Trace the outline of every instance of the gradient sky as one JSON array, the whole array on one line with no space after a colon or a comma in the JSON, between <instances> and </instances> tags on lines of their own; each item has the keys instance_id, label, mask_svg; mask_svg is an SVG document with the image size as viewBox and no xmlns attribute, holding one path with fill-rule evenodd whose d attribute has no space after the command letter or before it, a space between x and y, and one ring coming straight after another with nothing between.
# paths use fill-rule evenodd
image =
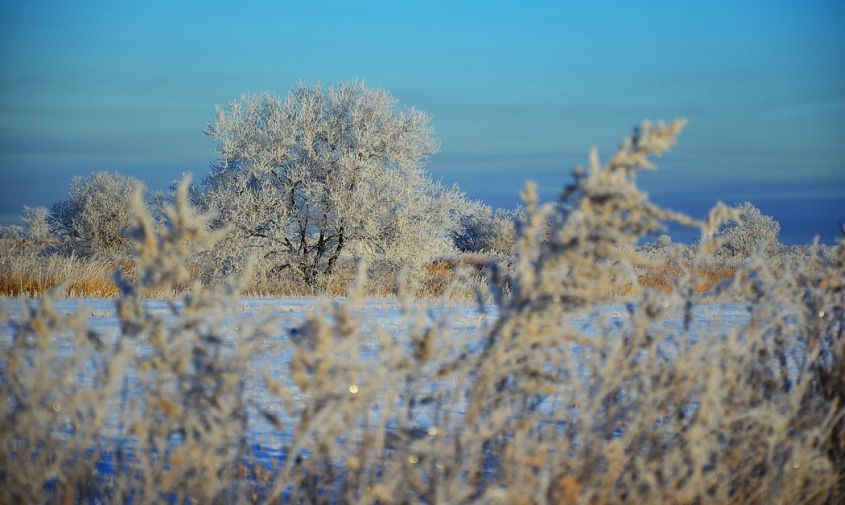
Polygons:
<instances>
[{"instance_id":1,"label":"gradient sky","mask_svg":"<svg viewBox=\"0 0 845 505\"><path fill-rule=\"evenodd\" d=\"M23 205L48 205L62 197L72 176L111 169L142 178L153 188L161 188L187 170L201 178L213 157L213 142L201 134L215 107L248 92L273 91L283 94L299 80L331 83L354 78L388 89L405 105L413 105L433 115L442 150L429 164L433 174L496 206L513 207L525 179L538 180L544 198L555 198L573 166L584 161L589 147L596 144L607 156L631 127L644 119L686 117L691 121L678 146L643 183L656 201L700 216L717 200L733 203L749 200L782 222L784 242L809 241L815 233L831 243L845 214L845 1L590 2L476 2L250 2L53 2L35 0L0 3L0 223L14 223Z\"/></svg>"}]
</instances>

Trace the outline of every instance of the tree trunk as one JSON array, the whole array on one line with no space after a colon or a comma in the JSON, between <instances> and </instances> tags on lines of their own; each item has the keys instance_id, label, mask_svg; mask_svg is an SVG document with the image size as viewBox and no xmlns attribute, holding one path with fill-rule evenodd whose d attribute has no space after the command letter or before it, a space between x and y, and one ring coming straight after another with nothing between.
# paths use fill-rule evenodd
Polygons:
<instances>
[{"instance_id":1,"label":"tree trunk","mask_svg":"<svg viewBox=\"0 0 845 505\"><path fill-rule=\"evenodd\" d=\"M330 258L329 258L326 270L326 273L329 274L332 272L334 265L340 254L344 245L344 232L343 227L340 227L338 234L338 240L336 245L335 250Z\"/></svg>"}]
</instances>

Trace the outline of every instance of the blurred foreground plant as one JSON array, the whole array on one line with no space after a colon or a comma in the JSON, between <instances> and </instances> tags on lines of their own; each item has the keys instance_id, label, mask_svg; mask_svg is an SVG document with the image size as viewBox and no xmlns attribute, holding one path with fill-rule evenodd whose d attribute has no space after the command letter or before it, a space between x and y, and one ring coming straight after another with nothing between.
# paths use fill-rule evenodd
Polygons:
<instances>
[{"instance_id":1,"label":"blurred foreground plant","mask_svg":"<svg viewBox=\"0 0 845 505\"><path fill-rule=\"evenodd\" d=\"M758 254L740 264L735 276L714 289L740 300L746 318L723 322L726 306L709 311L694 266L723 245L719 227L737 213L719 204L703 222L657 207L636 187L636 173L673 145L684 122L642 125L604 166L593 151L588 169L577 169L558 206L541 206L531 185L525 189L527 212L518 233L516 266L509 279L492 263L485 273L495 306L478 305L486 320L480 340L451 332L449 319L428 316L402 297L405 331L399 335L373 328L360 318L364 268L346 301L323 305L302 323L289 324L234 317L239 283L191 293L169 304L166 314L147 310L137 291L188 281L183 261L193 248L211 244L205 225L187 206L184 183L165 232L157 236L145 210L136 217L137 283L119 277L119 331L113 337L89 328L84 316L56 312L52 295L22 306L21 317L9 321L0 370L0 500L7 501L159 502L406 503L840 503L845 497L845 396L845 240L830 254L811 253L812 261L790 261L774 267ZM645 288L626 306L609 305L609 294L637 282L635 246L644 235L660 231L667 220L700 228L702 237L690 270L677 278L671 295ZM284 434L279 460L272 464L257 459L249 443L250 430L261 420ZM110 473L99 468L105 454L115 455ZM264 366L271 356L284 357L282 368ZM73 346L71 354L61 354L63 341ZM506 283L511 293L495 291Z\"/></svg>"}]
</instances>

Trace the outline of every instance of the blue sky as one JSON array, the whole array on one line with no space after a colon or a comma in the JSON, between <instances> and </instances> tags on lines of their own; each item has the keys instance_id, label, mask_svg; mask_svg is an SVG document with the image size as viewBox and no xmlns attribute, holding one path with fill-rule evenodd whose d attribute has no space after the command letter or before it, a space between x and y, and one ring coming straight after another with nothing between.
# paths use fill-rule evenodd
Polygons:
<instances>
[{"instance_id":1,"label":"blue sky","mask_svg":"<svg viewBox=\"0 0 845 505\"><path fill-rule=\"evenodd\" d=\"M782 222L785 242L808 241L817 233L830 243L845 212L845 3L839 2L656 2L415 2L157 2L25 2L0 3L0 222L14 222L23 204L46 205L62 197L72 176L113 169L142 178L157 189L187 170L201 178L213 157L213 143L201 133L216 106L248 92L273 91L283 94L300 79L328 83L355 78L389 89L404 105L413 105L433 115L442 150L429 164L433 174L494 205L514 206L524 179L538 180L544 197L554 199L573 165L583 161L591 144L609 153L628 130L642 119L686 117L691 121L679 145L643 183L657 201L700 216L716 199L732 203L749 199Z\"/></svg>"}]
</instances>

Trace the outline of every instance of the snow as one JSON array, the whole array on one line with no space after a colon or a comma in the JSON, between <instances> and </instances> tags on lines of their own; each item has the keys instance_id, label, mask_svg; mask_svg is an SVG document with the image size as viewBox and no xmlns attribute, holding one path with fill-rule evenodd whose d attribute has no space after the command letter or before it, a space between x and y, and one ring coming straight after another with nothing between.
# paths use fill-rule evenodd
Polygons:
<instances>
[{"instance_id":1,"label":"snow","mask_svg":"<svg viewBox=\"0 0 845 505\"><path fill-rule=\"evenodd\" d=\"M427 325L441 324L450 338L455 340L454 351L477 352L485 329L496 317L497 309L490 305L482 311L477 305L463 304L444 305L432 302L417 302L405 310L397 300L372 299L352 313L362 322L363 335L373 335L380 330L399 340L407 339L411 328L421 320ZM228 322L269 320L273 319L278 337L282 341L290 337L292 329L302 324L309 315L325 313L327 304L342 303L338 300L306 298L244 298L232 312ZM57 311L68 313L80 311L88 316L90 328L97 331L106 342L118 334L119 323L115 313L115 301L110 299L67 299L56 302ZM692 319L692 336L724 334L732 328L740 327L748 321L747 308L737 305L712 305L697 308ZM250 443L270 459L279 458L283 447L289 445L293 434L288 417L283 411L278 414L285 428L279 431L252 407L249 417ZM568 323L586 335L595 335L598 323L603 328L618 329L629 316L624 305L599 306L593 313L575 316ZM287 370L293 355L292 346L274 346L275 352L258 356L255 361L256 368L263 367L277 380L285 381L295 390ZM278 412L277 400L264 390L261 381L250 381L250 394L261 408ZM149 299L144 302L147 312L167 316L173 313L171 300ZM21 303L39 303L35 301L4 300L0 300L0 311L5 311L12 322L20 319ZM378 366L378 340L374 337L365 342L360 355L362 360L373 360L373 366ZM673 328L680 328L684 317L680 314L661 323L663 330L671 333ZM74 352L73 345L59 338L57 342L58 356L68 357ZM0 346L10 345L12 325L0 326ZM130 375L127 379L129 397L143 397L143 392ZM413 423L424 428L431 424L422 409L417 409L420 417ZM671 337L661 344L661 351L671 356L674 346ZM461 387L430 380L427 387ZM450 409L459 416L463 414L461 405L451 405ZM571 344L577 360L582 352L576 344ZM117 418L115 418L106 424L117 430ZM139 346L138 352L146 352Z\"/></svg>"}]
</instances>

